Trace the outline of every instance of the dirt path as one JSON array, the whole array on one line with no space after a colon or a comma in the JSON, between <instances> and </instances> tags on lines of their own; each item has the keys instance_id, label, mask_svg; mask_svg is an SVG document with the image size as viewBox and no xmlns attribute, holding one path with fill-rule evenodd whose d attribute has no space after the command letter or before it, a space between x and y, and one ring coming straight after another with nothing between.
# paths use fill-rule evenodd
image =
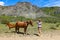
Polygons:
<instances>
[{"instance_id":1,"label":"dirt path","mask_svg":"<svg viewBox=\"0 0 60 40\"><path fill-rule=\"evenodd\" d=\"M51 31L53 32L48 32L42 33L40 37L36 35L28 35L24 36L21 34L13 34L13 33L11 34L13 35L9 34L4 33L6 34L0 34L0 40L60 40L60 31Z\"/></svg>"}]
</instances>

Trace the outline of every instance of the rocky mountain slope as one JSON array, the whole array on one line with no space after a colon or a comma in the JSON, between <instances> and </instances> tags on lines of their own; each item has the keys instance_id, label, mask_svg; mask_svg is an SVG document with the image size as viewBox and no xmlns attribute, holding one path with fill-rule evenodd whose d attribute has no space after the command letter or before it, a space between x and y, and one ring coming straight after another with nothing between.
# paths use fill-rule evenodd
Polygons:
<instances>
[{"instance_id":1,"label":"rocky mountain slope","mask_svg":"<svg viewBox=\"0 0 60 40\"><path fill-rule=\"evenodd\" d=\"M34 18L44 16L42 17L49 16L45 14L39 7L35 6L30 3L26 2L19 2L15 5L11 6L0 6L0 15L4 15L13 16L22 16L30 18Z\"/></svg>"},{"instance_id":2,"label":"rocky mountain slope","mask_svg":"<svg viewBox=\"0 0 60 40\"><path fill-rule=\"evenodd\" d=\"M60 7L45 7L40 9L46 13L46 14L57 17L60 17Z\"/></svg>"}]
</instances>

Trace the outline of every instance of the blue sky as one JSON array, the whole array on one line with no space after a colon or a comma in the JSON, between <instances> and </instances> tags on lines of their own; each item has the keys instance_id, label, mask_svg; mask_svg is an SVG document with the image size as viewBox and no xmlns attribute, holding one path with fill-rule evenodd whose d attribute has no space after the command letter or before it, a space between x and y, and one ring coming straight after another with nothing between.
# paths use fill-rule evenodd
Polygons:
<instances>
[{"instance_id":1,"label":"blue sky","mask_svg":"<svg viewBox=\"0 0 60 40\"><path fill-rule=\"evenodd\" d=\"M35 5L39 7L48 7L55 6L59 6L60 8L60 0L0 0L0 5L5 6L3 5L7 6L14 5L18 2L29 2L33 5Z\"/></svg>"}]
</instances>

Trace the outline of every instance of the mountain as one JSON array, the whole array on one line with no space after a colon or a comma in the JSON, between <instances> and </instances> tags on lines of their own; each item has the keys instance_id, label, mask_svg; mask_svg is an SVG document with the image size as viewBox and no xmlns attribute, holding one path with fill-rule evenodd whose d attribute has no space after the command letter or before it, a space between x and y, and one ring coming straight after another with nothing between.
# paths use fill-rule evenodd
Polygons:
<instances>
[{"instance_id":1,"label":"mountain","mask_svg":"<svg viewBox=\"0 0 60 40\"><path fill-rule=\"evenodd\" d=\"M60 7L48 7L40 8L36 6L31 4L32 3L26 2L19 2L15 5L9 6L0 6L0 15L4 15L13 16L23 16L27 18L31 18L44 17L53 17L51 16L56 17L60 17Z\"/></svg>"},{"instance_id":2,"label":"mountain","mask_svg":"<svg viewBox=\"0 0 60 40\"><path fill-rule=\"evenodd\" d=\"M30 3L26 2L19 2L15 5L9 6L0 6L0 15L4 15L13 16L22 16L30 18L42 17L43 16L44 17L49 16L43 12L45 11L42 11L39 7L35 6Z\"/></svg>"},{"instance_id":3,"label":"mountain","mask_svg":"<svg viewBox=\"0 0 60 40\"><path fill-rule=\"evenodd\" d=\"M55 16L56 17L60 17L60 7L45 7L40 9L43 11L48 15Z\"/></svg>"}]
</instances>

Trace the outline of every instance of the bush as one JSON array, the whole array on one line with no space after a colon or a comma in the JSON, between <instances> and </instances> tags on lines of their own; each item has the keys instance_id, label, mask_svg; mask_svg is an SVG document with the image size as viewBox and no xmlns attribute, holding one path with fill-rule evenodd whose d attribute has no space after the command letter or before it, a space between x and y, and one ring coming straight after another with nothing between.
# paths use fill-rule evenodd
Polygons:
<instances>
[{"instance_id":1,"label":"bush","mask_svg":"<svg viewBox=\"0 0 60 40\"><path fill-rule=\"evenodd\" d=\"M60 23L58 23L57 22L56 27L59 27Z\"/></svg>"},{"instance_id":2,"label":"bush","mask_svg":"<svg viewBox=\"0 0 60 40\"><path fill-rule=\"evenodd\" d=\"M1 20L1 24L5 24L9 22L9 20L3 19Z\"/></svg>"},{"instance_id":3,"label":"bush","mask_svg":"<svg viewBox=\"0 0 60 40\"><path fill-rule=\"evenodd\" d=\"M50 23L55 23L60 22L60 19L59 18L47 17L40 17L35 20L41 19L43 22Z\"/></svg>"},{"instance_id":4,"label":"bush","mask_svg":"<svg viewBox=\"0 0 60 40\"><path fill-rule=\"evenodd\" d=\"M56 27L50 27L50 29L56 30Z\"/></svg>"}]
</instances>

